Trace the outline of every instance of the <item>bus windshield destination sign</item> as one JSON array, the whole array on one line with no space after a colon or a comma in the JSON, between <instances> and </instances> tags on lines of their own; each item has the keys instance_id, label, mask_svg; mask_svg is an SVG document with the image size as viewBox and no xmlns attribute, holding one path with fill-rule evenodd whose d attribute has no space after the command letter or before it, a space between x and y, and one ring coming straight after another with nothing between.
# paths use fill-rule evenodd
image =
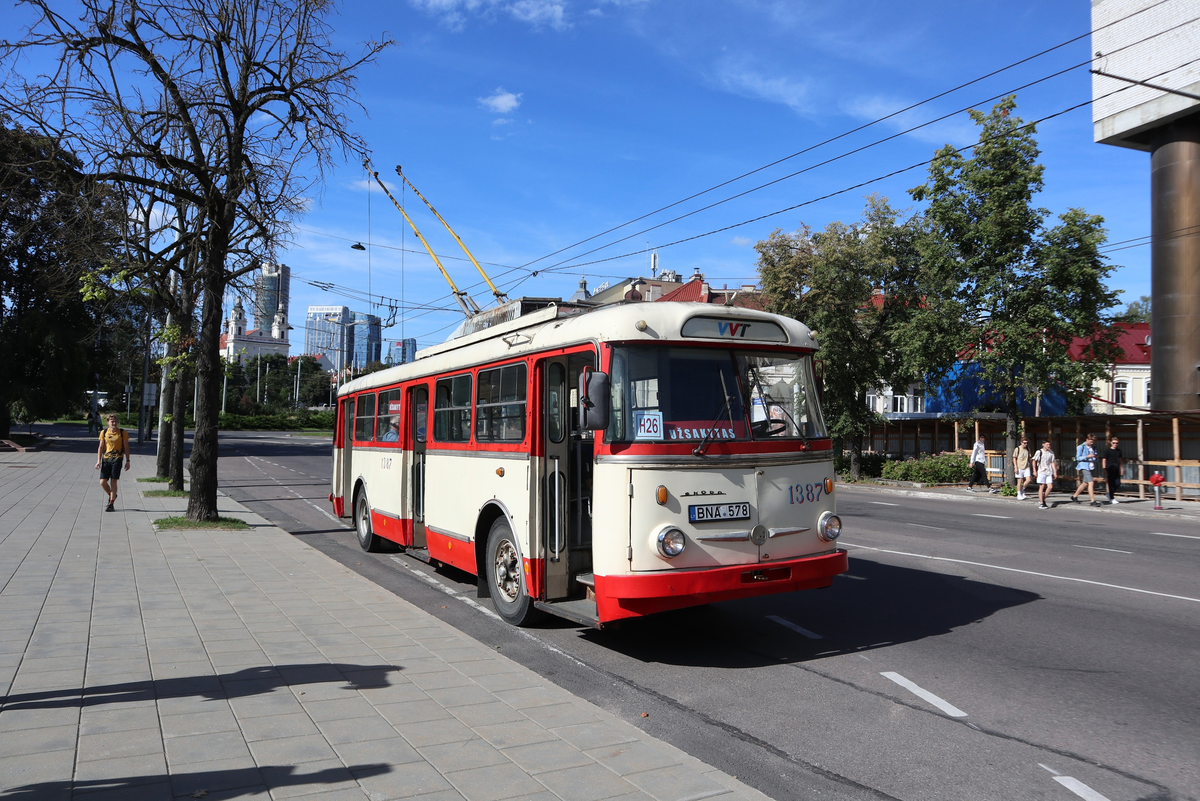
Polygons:
<instances>
[{"instance_id":1,"label":"bus windshield destination sign","mask_svg":"<svg viewBox=\"0 0 1200 801\"><path fill-rule=\"evenodd\" d=\"M773 322L762 320L745 320L704 317L694 317L687 320L681 328L681 336L692 338L731 339L739 341L787 342L788 338L782 327Z\"/></svg>"}]
</instances>

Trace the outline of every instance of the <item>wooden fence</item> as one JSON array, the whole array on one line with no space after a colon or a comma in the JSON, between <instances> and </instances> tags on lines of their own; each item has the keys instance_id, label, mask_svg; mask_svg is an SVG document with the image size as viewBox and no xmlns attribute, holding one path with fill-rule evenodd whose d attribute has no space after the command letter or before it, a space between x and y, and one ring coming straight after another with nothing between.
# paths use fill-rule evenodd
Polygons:
<instances>
[{"instance_id":1,"label":"wooden fence","mask_svg":"<svg viewBox=\"0 0 1200 801\"><path fill-rule=\"evenodd\" d=\"M1153 495L1149 478L1156 470L1164 475L1164 495L1179 500L1200 500L1200 415L1159 413L1142 415L1057 417L1028 418L1023 421L1023 432L1030 440L1030 451L1039 449L1047 438L1059 460L1060 483L1073 485L1077 480L1074 454L1089 432L1096 435L1097 452L1102 454L1113 436L1118 437L1124 457L1122 483L1126 495L1135 489L1139 499ZM1002 417L989 416L968 420L930 418L895 420L873 427L866 441L866 450L887 454L892 458L905 458L956 450L970 450L981 433L986 439L989 477L1002 481L1005 471L1005 460L1012 457L1006 452L1005 421ZM1097 461L1095 476L1100 487L1104 485L1104 472Z\"/></svg>"}]
</instances>

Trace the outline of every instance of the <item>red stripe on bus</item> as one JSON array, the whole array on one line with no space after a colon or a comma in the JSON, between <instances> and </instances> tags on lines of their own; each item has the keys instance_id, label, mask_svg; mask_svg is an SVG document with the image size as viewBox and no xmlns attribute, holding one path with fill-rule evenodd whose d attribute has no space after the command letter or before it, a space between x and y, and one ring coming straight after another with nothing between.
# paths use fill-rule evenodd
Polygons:
<instances>
[{"instance_id":1,"label":"red stripe on bus","mask_svg":"<svg viewBox=\"0 0 1200 801\"><path fill-rule=\"evenodd\" d=\"M440 533L427 526L425 531L429 557L462 570L471 574L477 573L474 549L473 543L459 540Z\"/></svg>"},{"instance_id":2,"label":"red stripe on bus","mask_svg":"<svg viewBox=\"0 0 1200 801\"><path fill-rule=\"evenodd\" d=\"M681 570L643 574L595 577L595 590L599 617L602 622L646 615L679 608L761 595L829 587L834 577L848 570L847 551L839 549L834 553L791 560L700 570Z\"/></svg>"}]
</instances>

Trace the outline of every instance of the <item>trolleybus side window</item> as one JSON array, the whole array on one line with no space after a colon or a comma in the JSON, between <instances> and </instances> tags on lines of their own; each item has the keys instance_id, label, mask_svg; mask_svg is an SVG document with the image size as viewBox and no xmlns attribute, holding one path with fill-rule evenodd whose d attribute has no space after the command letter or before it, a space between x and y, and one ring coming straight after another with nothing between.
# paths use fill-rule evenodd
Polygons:
<instances>
[{"instance_id":1,"label":"trolleybus side window","mask_svg":"<svg viewBox=\"0 0 1200 801\"><path fill-rule=\"evenodd\" d=\"M377 415L376 437L378 441L392 443L399 441L400 416L402 403L402 390L397 389L380 393L379 397Z\"/></svg>"},{"instance_id":2,"label":"trolleybus side window","mask_svg":"<svg viewBox=\"0 0 1200 801\"><path fill-rule=\"evenodd\" d=\"M360 442L368 442L372 440L374 435L375 409L375 394L365 394L357 397L354 440Z\"/></svg>"},{"instance_id":3,"label":"trolleybus side window","mask_svg":"<svg viewBox=\"0 0 1200 801\"><path fill-rule=\"evenodd\" d=\"M489 370L481 370L478 374L475 436L476 442L503 441L521 441L525 439L526 419L526 385L527 369L524 362Z\"/></svg>"},{"instance_id":4,"label":"trolleybus side window","mask_svg":"<svg viewBox=\"0 0 1200 801\"><path fill-rule=\"evenodd\" d=\"M434 440L441 442L469 442L471 433L471 374L466 374L438 380L435 389L434 426Z\"/></svg>"}]
</instances>

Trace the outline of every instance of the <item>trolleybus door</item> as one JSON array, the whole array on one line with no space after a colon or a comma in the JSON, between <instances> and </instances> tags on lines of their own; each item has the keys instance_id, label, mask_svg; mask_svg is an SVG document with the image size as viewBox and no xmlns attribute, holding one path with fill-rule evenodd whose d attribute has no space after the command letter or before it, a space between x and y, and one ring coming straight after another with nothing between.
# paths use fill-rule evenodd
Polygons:
<instances>
[{"instance_id":1,"label":"trolleybus door","mask_svg":"<svg viewBox=\"0 0 1200 801\"><path fill-rule=\"evenodd\" d=\"M542 435L543 439L542 492L542 548L545 558L546 599L565 598L570 591L568 532L569 514L567 492L568 485L571 407L569 401L569 386L567 380L567 357L560 357L542 362L544 395Z\"/></svg>"},{"instance_id":2,"label":"trolleybus door","mask_svg":"<svg viewBox=\"0 0 1200 801\"><path fill-rule=\"evenodd\" d=\"M406 412L409 417L408 429L412 444L412 464L410 474L410 483L411 515L413 523L413 537L411 545L415 547L426 547L425 516L425 465L426 455L428 390L426 386L419 386L410 389Z\"/></svg>"},{"instance_id":3,"label":"trolleybus door","mask_svg":"<svg viewBox=\"0 0 1200 801\"><path fill-rule=\"evenodd\" d=\"M354 483L353 450L353 441L355 418L355 399L352 397L342 400L343 431L342 448L342 472L341 489L343 497L343 507L347 516L352 516Z\"/></svg>"},{"instance_id":4,"label":"trolleybus door","mask_svg":"<svg viewBox=\"0 0 1200 801\"><path fill-rule=\"evenodd\" d=\"M593 354L572 354L542 361L543 413L540 434L543 441L542 477L541 544L545 556L546 600L567 598L584 594L584 589L578 580L592 572L591 535L591 491L592 445L591 432L580 431L574 408L574 388L583 366L595 366Z\"/></svg>"}]
</instances>

